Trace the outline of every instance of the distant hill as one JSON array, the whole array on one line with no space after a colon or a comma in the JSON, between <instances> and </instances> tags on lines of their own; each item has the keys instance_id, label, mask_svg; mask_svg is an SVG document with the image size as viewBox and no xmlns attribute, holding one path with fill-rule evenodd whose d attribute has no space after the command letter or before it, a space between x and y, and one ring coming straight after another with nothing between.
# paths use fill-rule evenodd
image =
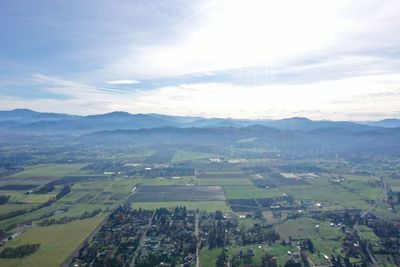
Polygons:
<instances>
[{"instance_id":1,"label":"distant hill","mask_svg":"<svg viewBox=\"0 0 400 267\"><path fill-rule=\"evenodd\" d=\"M45 113L37 112L27 109L13 109L15 110L7 111L0 111L0 122L9 121L11 121L23 123L34 122L46 120L55 121L64 119L68 119L77 118L78 116L56 113Z\"/></svg>"},{"instance_id":2,"label":"distant hill","mask_svg":"<svg viewBox=\"0 0 400 267\"><path fill-rule=\"evenodd\" d=\"M385 120L374 122L364 122L330 121L326 120L318 121L314 121L307 118L298 117L276 120L258 120L242 119L220 118L207 118L195 117L173 116L157 114L133 114L119 111L103 114L84 116L80 116L56 113L45 113L37 112L27 109L16 109L9 111L0 111L0 130L16 133L47 134L55 134L80 135L107 130L176 127L186 128L195 127L200 128L204 127L209 128L232 127L241 128L253 125L258 125L283 130L295 130L308 131L327 128L332 128L341 129L352 132L360 132L373 130L380 128L397 127L400 121L396 119Z\"/></svg>"},{"instance_id":3,"label":"distant hill","mask_svg":"<svg viewBox=\"0 0 400 267\"><path fill-rule=\"evenodd\" d=\"M80 139L83 143L89 144L123 146L135 143L148 144L164 144L192 146L200 143L228 147L257 147L271 150L273 148L281 150L288 150L300 152L318 150L323 150L335 152L361 152L398 154L400 151L400 128L377 128L372 130L360 132L353 132L345 129L335 128L323 128L306 131L300 130L285 130L268 127L260 125L255 125L241 128L233 127L187 128L171 127L167 127L147 129L103 131L81 136ZM245 140L254 140L249 142L242 142Z\"/></svg>"},{"instance_id":4,"label":"distant hill","mask_svg":"<svg viewBox=\"0 0 400 267\"><path fill-rule=\"evenodd\" d=\"M400 127L400 120L398 119L383 119L385 120L375 121L359 122L362 124L378 127L382 127L391 128Z\"/></svg>"}]
</instances>

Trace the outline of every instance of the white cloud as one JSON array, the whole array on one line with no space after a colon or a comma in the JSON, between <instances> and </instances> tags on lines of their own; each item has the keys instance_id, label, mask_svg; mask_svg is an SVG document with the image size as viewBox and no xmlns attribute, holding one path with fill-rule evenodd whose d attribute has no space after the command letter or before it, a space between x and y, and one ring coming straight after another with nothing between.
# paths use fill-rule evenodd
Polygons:
<instances>
[{"instance_id":1,"label":"white cloud","mask_svg":"<svg viewBox=\"0 0 400 267\"><path fill-rule=\"evenodd\" d=\"M105 82L108 84L115 85L124 85L135 84L140 83L140 82L136 80L122 79L123 80L117 80L109 81Z\"/></svg>"},{"instance_id":2,"label":"white cloud","mask_svg":"<svg viewBox=\"0 0 400 267\"><path fill-rule=\"evenodd\" d=\"M400 114L400 108L398 100L400 96L400 74L387 74L355 77L312 83L276 85L236 85L224 83L203 83L187 84L157 88L152 90L137 90L125 93L106 92L98 88L41 75L37 75L42 83L46 81L50 82L49 90L72 97L64 100L52 99L42 99L28 100L6 97L1 97L0 104L3 108L26 107L42 111L68 112L75 114L86 114L122 110L134 113L160 113L174 115L184 115L214 117L256 118L279 118L297 116L303 116L315 119L356 120L373 120Z\"/></svg>"},{"instance_id":3,"label":"white cloud","mask_svg":"<svg viewBox=\"0 0 400 267\"><path fill-rule=\"evenodd\" d=\"M65 34L65 39L73 36L77 49L67 56L79 65L77 73L68 73L69 79L60 78L38 74L33 77L34 84L43 90L67 96L67 100L51 99L26 100L4 96L0 101L2 107L24 106L40 110L89 114L117 110L133 112L154 112L170 114L230 117L272 118L298 116L307 116L313 118L348 119L372 119L399 115L400 53L400 19L400 1L392 0L351 1L345 0L310 0L296 1L238 0L214 1L196 2L192 8L186 1L176 3L171 7L164 3L151 4L120 6L103 1L98 7L99 15L90 20L78 21L84 25L72 25L73 31ZM196 76L196 82L188 82L146 90L122 91L118 89L134 84L136 88L150 84L164 84L162 77L174 77L187 74ZM202 76L206 81L213 81L213 73L228 73L228 80L201 83ZM118 88L99 88L98 84L125 85ZM60 25L55 22L59 16L53 16L50 25ZM54 28L56 32L65 33L59 28ZM71 23L59 22L65 27ZM83 44L79 45L79 40L85 40ZM126 79L132 77L139 80Z\"/></svg>"},{"instance_id":4,"label":"white cloud","mask_svg":"<svg viewBox=\"0 0 400 267\"><path fill-rule=\"evenodd\" d=\"M106 74L115 73L142 78L151 78L182 75L197 72L205 72L261 65L273 67L281 65L289 66L295 60L313 60L319 56L324 55L332 58L344 56L386 52L397 48L400 40L395 33L400 30L400 22L394 14L400 12L400 5L398 1L347 1L343 0L325 1L315 0L293 1L288 0L276 1L255 0L247 1L215 1L200 15L202 22L192 26L183 22L176 27L181 29L179 37L167 38L142 45L133 45L122 50L120 55L107 62L98 72Z\"/></svg>"}]
</instances>

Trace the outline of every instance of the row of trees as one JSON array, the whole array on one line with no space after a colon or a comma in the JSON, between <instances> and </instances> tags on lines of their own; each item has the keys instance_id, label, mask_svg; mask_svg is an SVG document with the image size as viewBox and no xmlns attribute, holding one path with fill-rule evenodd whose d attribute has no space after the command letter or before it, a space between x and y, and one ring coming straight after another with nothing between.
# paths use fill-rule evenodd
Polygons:
<instances>
[{"instance_id":1,"label":"row of trees","mask_svg":"<svg viewBox=\"0 0 400 267\"><path fill-rule=\"evenodd\" d=\"M1 251L0 254L0 258L21 258L33 253L39 249L41 244L39 243L37 244L32 244L22 245L14 248L12 247L8 247Z\"/></svg>"},{"instance_id":2,"label":"row of trees","mask_svg":"<svg viewBox=\"0 0 400 267\"><path fill-rule=\"evenodd\" d=\"M6 204L8 201L10 197L8 194L8 196L6 195L0 195L0 205Z\"/></svg>"},{"instance_id":3,"label":"row of trees","mask_svg":"<svg viewBox=\"0 0 400 267\"><path fill-rule=\"evenodd\" d=\"M223 250L218 256L216 260L215 265L217 267L223 267L227 266L234 267L238 267L242 265L243 264L246 266L258 266L253 264L252 263L252 257L254 257L254 254L246 253L242 253L242 251L238 254L233 255L230 259L229 257L225 251ZM261 263L260 267L276 267L278 266L276 257L268 253L265 253L261 258ZM297 265L292 265L292 264L289 260L288 263L284 265L286 266L284 267L298 266L296 262L295 264ZM301 267L301 262L299 266Z\"/></svg>"},{"instance_id":4,"label":"row of trees","mask_svg":"<svg viewBox=\"0 0 400 267\"><path fill-rule=\"evenodd\" d=\"M49 219L45 219L38 224L41 226L46 226L56 224L65 224L72 221L76 220L80 220L93 217L100 213L103 210L99 209L95 209L97 210L89 211L91 212L85 211L83 214L75 216L66 216L56 219L55 218Z\"/></svg>"}]
</instances>

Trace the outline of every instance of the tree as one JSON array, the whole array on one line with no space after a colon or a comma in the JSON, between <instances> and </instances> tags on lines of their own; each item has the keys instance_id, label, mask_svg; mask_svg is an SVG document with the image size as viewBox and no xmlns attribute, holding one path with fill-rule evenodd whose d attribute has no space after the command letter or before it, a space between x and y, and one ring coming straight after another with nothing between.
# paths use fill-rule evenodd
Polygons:
<instances>
[{"instance_id":1,"label":"tree","mask_svg":"<svg viewBox=\"0 0 400 267\"><path fill-rule=\"evenodd\" d=\"M0 195L0 205L6 204L8 201L10 197L11 196L4 195Z\"/></svg>"},{"instance_id":2,"label":"tree","mask_svg":"<svg viewBox=\"0 0 400 267\"><path fill-rule=\"evenodd\" d=\"M32 244L22 245L14 248L12 247L8 247L1 251L0 256L0 258L21 258L28 255L33 253L38 250L41 244L39 243L37 244Z\"/></svg>"},{"instance_id":3,"label":"tree","mask_svg":"<svg viewBox=\"0 0 400 267\"><path fill-rule=\"evenodd\" d=\"M262 255L261 262L261 267L277 267L277 264L276 257L273 256L267 253L263 256Z\"/></svg>"},{"instance_id":4,"label":"tree","mask_svg":"<svg viewBox=\"0 0 400 267\"><path fill-rule=\"evenodd\" d=\"M230 262L230 266L233 267L239 267L240 265L240 257L239 255L235 255L231 258Z\"/></svg>"},{"instance_id":5,"label":"tree","mask_svg":"<svg viewBox=\"0 0 400 267\"><path fill-rule=\"evenodd\" d=\"M226 255L225 250L222 250L222 251L218 257L217 256L216 263L216 267L223 267L225 266L226 258L227 258Z\"/></svg>"},{"instance_id":6,"label":"tree","mask_svg":"<svg viewBox=\"0 0 400 267\"><path fill-rule=\"evenodd\" d=\"M315 251L314 245L313 245L312 241L308 238L306 241L306 245L308 250L312 253L316 252Z\"/></svg>"},{"instance_id":7,"label":"tree","mask_svg":"<svg viewBox=\"0 0 400 267\"><path fill-rule=\"evenodd\" d=\"M284 267L301 267L302 265L301 263L294 260L295 259L291 259L285 263Z\"/></svg>"}]
</instances>

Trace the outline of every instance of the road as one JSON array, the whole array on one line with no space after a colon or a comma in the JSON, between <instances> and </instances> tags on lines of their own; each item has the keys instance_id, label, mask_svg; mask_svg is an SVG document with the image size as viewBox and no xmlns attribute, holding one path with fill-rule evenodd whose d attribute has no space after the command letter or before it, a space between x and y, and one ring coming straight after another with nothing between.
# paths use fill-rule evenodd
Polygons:
<instances>
[{"instance_id":1,"label":"road","mask_svg":"<svg viewBox=\"0 0 400 267\"><path fill-rule=\"evenodd\" d=\"M382 178L384 177L380 177L380 179L382 183L384 191L384 203L387 203L388 201L388 190L387 185L384 179Z\"/></svg>"},{"instance_id":2,"label":"road","mask_svg":"<svg viewBox=\"0 0 400 267\"><path fill-rule=\"evenodd\" d=\"M156 211L154 211L150 219L149 218L149 222L146 227L141 237L140 238L139 244L132 258L131 262L129 266L131 267L135 266L135 262L138 255L140 251L144 244L144 241L146 237L148 231L152 223Z\"/></svg>"},{"instance_id":3,"label":"road","mask_svg":"<svg viewBox=\"0 0 400 267\"><path fill-rule=\"evenodd\" d=\"M71 254L64 262L61 266L63 267L67 267L70 266L74 258L78 256L79 252L79 251L85 243L91 241L95 235L107 221L111 213L106 216L105 217L101 222L89 235Z\"/></svg>"},{"instance_id":4,"label":"road","mask_svg":"<svg viewBox=\"0 0 400 267\"><path fill-rule=\"evenodd\" d=\"M61 266L66 267L70 266L70 263L71 265L73 259L78 256L79 251L83 245L87 242L91 241L95 235L107 221L110 215L111 215L111 211L101 222L90 234L71 254L64 262ZM126 202L130 196L137 192L132 188L131 192L129 193L127 197L123 199L122 204ZM133 187L136 188L136 187L137 186Z\"/></svg>"},{"instance_id":5,"label":"road","mask_svg":"<svg viewBox=\"0 0 400 267\"><path fill-rule=\"evenodd\" d=\"M380 180L382 184L382 187L384 191L384 197L383 202L386 203L387 203L388 199L388 190L387 185L383 177L380 177ZM376 206L380 204L381 201L377 201L374 205L370 206L366 211L361 214L361 218L365 217L368 213L372 211Z\"/></svg>"},{"instance_id":6,"label":"road","mask_svg":"<svg viewBox=\"0 0 400 267\"><path fill-rule=\"evenodd\" d=\"M373 264L377 264L378 263L374 257L368 246L366 246L366 249L368 253L368 255L370 259L370 260ZM362 240L361 239L361 234L358 228L358 220L357 220L353 227L353 228L356 232L358 239Z\"/></svg>"},{"instance_id":7,"label":"road","mask_svg":"<svg viewBox=\"0 0 400 267\"><path fill-rule=\"evenodd\" d=\"M199 252L201 243L199 235L199 215L197 211L196 210L195 219L195 234L197 243L196 248L196 267L200 267L200 265Z\"/></svg>"},{"instance_id":8,"label":"road","mask_svg":"<svg viewBox=\"0 0 400 267\"><path fill-rule=\"evenodd\" d=\"M361 214L361 218L365 217L368 213L372 211L379 203L378 201L377 203L376 203L368 208L366 211Z\"/></svg>"},{"instance_id":9,"label":"road","mask_svg":"<svg viewBox=\"0 0 400 267\"><path fill-rule=\"evenodd\" d=\"M384 196L383 201L384 203L387 203L388 199L388 190L387 185L383 178L381 177L380 176L380 181L381 181L384 192ZM377 201L375 204L370 206L366 211L362 213L360 217L363 218L382 202L382 201ZM378 263L374 257L373 253L370 250L368 246L367 245L366 249L371 262L374 264ZM356 232L357 235L360 240L361 238L361 234L358 228L359 221L357 220L353 226L353 228Z\"/></svg>"}]
</instances>

